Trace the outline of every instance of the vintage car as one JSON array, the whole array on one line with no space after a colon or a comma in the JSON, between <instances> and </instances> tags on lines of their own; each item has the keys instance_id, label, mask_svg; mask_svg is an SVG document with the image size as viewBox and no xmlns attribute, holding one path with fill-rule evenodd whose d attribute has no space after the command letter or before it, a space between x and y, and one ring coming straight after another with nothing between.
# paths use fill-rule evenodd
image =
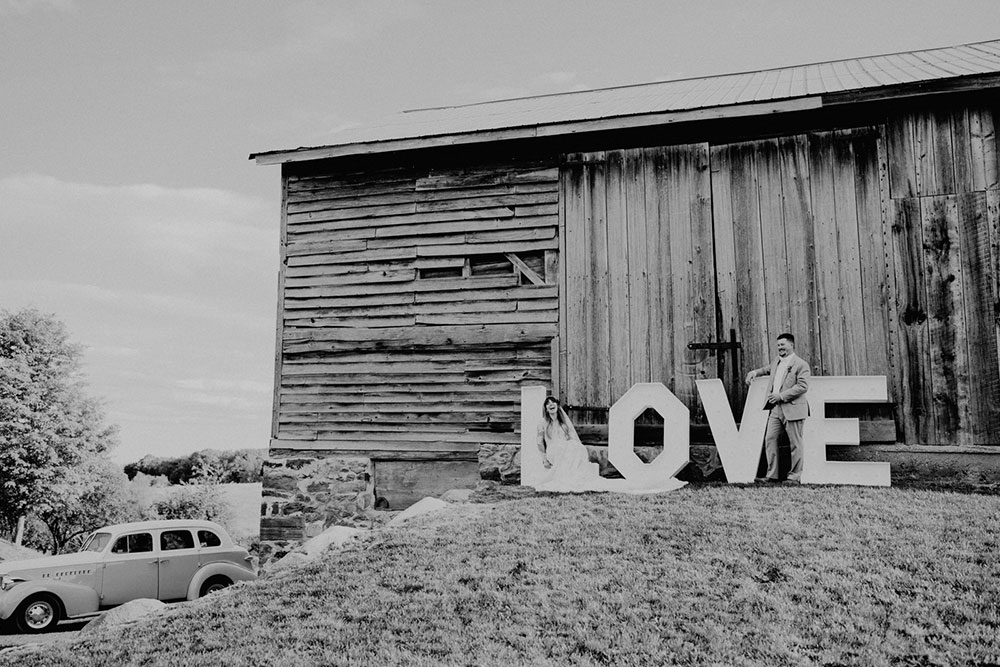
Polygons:
<instances>
[{"instance_id":1,"label":"vintage car","mask_svg":"<svg viewBox=\"0 0 1000 667\"><path fill-rule=\"evenodd\" d=\"M235 545L222 527L212 522L189 520L164 520L129 523L101 528L90 535L78 552L26 560L0 562L0 619L24 633L38 633L53 629L59 620L84 618L134 599L149 598L164 601L192 600L240 581L256 579L256 575L248 551Z\"/></svg>"}]
</instances>

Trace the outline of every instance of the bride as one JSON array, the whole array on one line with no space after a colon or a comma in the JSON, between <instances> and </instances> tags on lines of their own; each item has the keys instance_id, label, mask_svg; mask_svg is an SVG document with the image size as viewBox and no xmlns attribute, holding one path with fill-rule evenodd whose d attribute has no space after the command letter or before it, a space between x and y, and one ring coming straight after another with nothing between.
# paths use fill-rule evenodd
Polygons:
<instances>
[{"instance_id":1,"label":"bride","mask_svg":"<svg viewBox=\"0 0 1000 667\"><path fill-rule=\"evenodd\" d=\"M589 453L580 440L570 420L555 397L548 396L543 403L543 420L539 423L537 443L545 470L536 487L539 490L554 491L572 491L605 490L610 481L600 477L598 464L589 462Z\"/></svg>"}]
</instances>

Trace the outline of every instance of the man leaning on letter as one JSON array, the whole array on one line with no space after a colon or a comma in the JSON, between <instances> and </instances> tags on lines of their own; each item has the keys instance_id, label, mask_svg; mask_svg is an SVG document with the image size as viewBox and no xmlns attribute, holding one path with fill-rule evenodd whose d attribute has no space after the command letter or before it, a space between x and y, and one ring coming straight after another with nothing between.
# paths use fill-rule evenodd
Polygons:
<instances>
[{"instance_id":1,"label":"man leaning on letter","mask_svg":"<svg viewBox=\"0 0 1000 667\"><path fill-rule=\"evenodd\" d=\"M767 467L766 477L754 481L775 483L779 481L778 458L778 438L783 431L787 434L790 446L791 462L787 482L800 483L802 468L802 440L804 420L809 416L809 408L805 395L808 389L809 364L794 354L794 335L782 332L777 338L776 347L778 355L769 365L752 370L745 376L748 385L758 376L771 376L771 383L765 407L770 411L764 438Z\"/></svg>"}]
</instances>

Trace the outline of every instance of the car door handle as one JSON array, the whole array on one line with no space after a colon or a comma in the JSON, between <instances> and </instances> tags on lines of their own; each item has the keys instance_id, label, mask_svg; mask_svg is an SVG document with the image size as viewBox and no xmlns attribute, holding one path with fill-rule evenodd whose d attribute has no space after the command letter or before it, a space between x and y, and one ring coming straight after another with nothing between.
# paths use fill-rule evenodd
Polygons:
<instances>
[{"instance_id":1,"label":"car door handle","mask_svg":"<svg viewBox=\"0 0 1000 667\"><path fill-rule=\"evenodd\" d=\"M168 563L169 561L169 559L160 559L158 562L162 564L163 563Z\"/></svg>"}]
</instances>

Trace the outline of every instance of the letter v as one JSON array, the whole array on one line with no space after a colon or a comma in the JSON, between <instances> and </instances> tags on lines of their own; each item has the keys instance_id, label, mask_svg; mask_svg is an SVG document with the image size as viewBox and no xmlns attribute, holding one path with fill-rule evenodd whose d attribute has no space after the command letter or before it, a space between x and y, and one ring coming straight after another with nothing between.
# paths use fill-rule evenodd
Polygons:
<instances>
[{"instance_id":1,"label":"letter v","mask_svg":"<svg viewBox=\"0 0 1000 667\"><path fill-rule=\"evenodd\" d=\"M697 380L696 384L728 483L752 483L756 475L769 412L764 409L769 378L757 378L752 383L748 391L741 422L738 431L723 383L720 379Z\"/></svg>"}]
</instances>

